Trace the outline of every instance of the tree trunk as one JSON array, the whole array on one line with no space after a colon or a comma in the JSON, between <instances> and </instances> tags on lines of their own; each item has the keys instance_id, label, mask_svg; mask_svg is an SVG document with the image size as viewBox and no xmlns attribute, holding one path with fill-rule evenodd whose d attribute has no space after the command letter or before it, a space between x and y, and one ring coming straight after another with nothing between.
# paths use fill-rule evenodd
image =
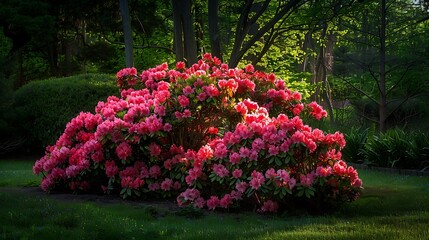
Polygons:
<instances>
[{"instance_id":1,"label":"tree trunk","mask_svg":"<svg viewBox=\"0 0 429 240\"><path fill-rule=\"evenodd\" d=\"M219 27L218 22L219 24L219 0L209 0L208 3L208 19L209 33L211 52L212 56L218 57L222 62L222 60L221 41Z\"/></svg>"},{"instance_id":2,"label":"tree trunk","mask_svg":"<svg viewBox=\"0 0 429 240\"><path fill-rule=\"evenodd\" d=\"M193 25L191 10L191 0L172 0L173 9L174 29L174 42L176 53L176 61L185 61L187 64L189 66L197 62L197 47Z\"/></svg>"},{"instance_id":3,"label":"tree trunk","mask_svg":"<svg viewBox=\"0 0 429 240\"><path fill-rule=\"evenodd\" d=\"M326 105L327 110L328 110L330 122L334 123L335 119L334 116L334 112L331 95L330 94L330 89L328 79L328 77L332 72L334 60L333 62L333 49L335 42L335 37L333 33L329 33L327 37L327 42L324 51L323 73L322 84L322 97Z\"/></svg>"},{"instance_id":4,"label":"tree trunk","mask_svg":"<svg viewBox=\"0 0 429 240\"><path fill-rule=\"evenodd\" d=\"M201 55L205 53L204 44L204 33L203 28L204 24L203 15L202 8L203 10L202 3L198 1L197 0L194 4L194 9L195 21L196 25L195 32L197 47L197 55L199 51L200 56Z\"/></svg>"},{"instance_id":5,"label":"tree trunk","mask_svg":"<svg viewBox=\"0 0 429 240\"><path fill-rule=\"evenodd\" d=\"M177 2L180 2L176 0L172 0L173 9L173 13L174 41L174 48L177 62L182 61L184 61L185 55L184 55L183 34L183 30L181 16L181 11L183 11L179 8L183 7Z\"/></svg>"},{"instance_id":6,"label":"tree trunk","mask_svg":"<svg viewBox=\"0 0 429 240\"><path fill-rule=\"evenodd\" d=\"M125 57L126 67L133 67L134 64L133 59L133 40L131 26L131 22L128 5L128 1L126 0L119 0L120 9L122 20L125 48Z\"/></svg>"},{"instance_id":7,"label":"tree trunk","mask_svg":"<svg viewBox=\"0 0 429 240\"><path fill-rule=\"evenodd\" d=\"M275 15L274 15L269 19L253 34L249 36L248 33L253 24L257 22L257 21L263 14L268 7L270 0L263 1L261 7L255 12L257 13L252 14L252 10L253 0L247 0L243 9L236 27L234 44L228 64L230 68L236 67L247 51L269 31L274 28L276 24L290 13L303 4L308 1L296 0L292 0L288 1L283 5L279 4ZM246 39L247 36L250 38Z\"/></svg>"},{"instance_id":8,"label":"tree trunk","mask_svg":"<svg viewBox=\"0 0 429 240\"><path fill-rule=\"evenodd\" d=\"M386 72L385 68L386 58L386 6L386 0L382 0L381 9L381 15L380 38L380 50L379 54L380 60L380 68L379 91L380 95L379 106L379 129L382 133L386 131L386 120L387 114L386 116L387 109L386 111L387 106L386 87Z\"/></svg>"}]
</instances>

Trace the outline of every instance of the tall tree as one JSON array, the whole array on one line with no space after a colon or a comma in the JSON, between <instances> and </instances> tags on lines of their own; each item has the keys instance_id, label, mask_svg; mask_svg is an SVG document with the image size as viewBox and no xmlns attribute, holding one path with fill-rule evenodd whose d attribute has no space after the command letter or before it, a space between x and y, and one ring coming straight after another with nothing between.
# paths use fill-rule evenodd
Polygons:
<instances>
[{"instance_id":1,"label":"tall tree","mask_svg":"<svg viewBox=\"0 0 429 240\"><path fill-rule=\"evenodd\" d=\"M209 0L208 3L208 18L209 36L210 40L211 52L212 55L217 57L221 60L223 59L221 47L221 39L219 27L219 0Z\"/></svg>"},{"instance_id":2,"label":"tall tree","mask_svg":"<svg viewBox=\"0 0 429 240\"><path fill-rule=\"evenodd\" d=\"M119 3L122 20L124 38L125 50L125 57L126 67L131 67L134 65L133 54L133 39L131 26L131 22L129 9L127 0L119 0Z\"/></svg>"},{"instance_id":3,"label":"tall tree","mask_svg":"<svg viewBox=\"0 0 429 240\"><path fill-rule=\"evenodd\" d=\"M194 26L194 21L192 20L191 7L191 0L172 0L173 12L174 34L174 45L176 53L176 61L185 61L189 66L197 61L197 45L195 35Z\"/></svg>"},{"instance_id":4,"label":"tall tree","mask_svg":"<svg viewBox=\"0 0 429 240\"><path fill-rule=\"evenodd\" d=\"M424 89L422 81L420 87L416 87L416 83L419 79L410 77L413 72L418 71L425 61L416 51L416 47L411 45L419 35L426 33L428 29L420 27L429 19L429 15L420 9L414 8L411 3L405 0L382 1L367 1L360 11L355 12L355 17L341 23L353 34L345 37L350 45L343 41L343 50L349 48L355 50L340 52L339 59L344 70L344 63L348 62L349 70L339 73L344 81L352 87L362 96L373 105L373 113L367 110L370 104L363 102L364 104L356 102L356 106L362 108L362 117L377 123L381 132L387 131L389 121L401 107L408 101L418 96ZM367 27L375 24L378 28ZM353 65L358 67L353 69ZM402 116L407 118L410 116Z\"/></svg>"}]
</instances>

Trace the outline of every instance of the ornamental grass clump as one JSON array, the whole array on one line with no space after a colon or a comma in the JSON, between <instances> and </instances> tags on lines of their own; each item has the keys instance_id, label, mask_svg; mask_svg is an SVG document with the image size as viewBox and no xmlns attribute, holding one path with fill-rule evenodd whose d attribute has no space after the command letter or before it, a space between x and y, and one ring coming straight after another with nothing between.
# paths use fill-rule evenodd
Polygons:
<instances>
[{"instance_id":1,"label":"ornamental grass clump","mask_svg":"<svg viewBox=\"0 0 429 240\"><path fill-rule=\"evenodd\" d=\"M355 169L342 162L341 149L346 145L342 133L327 134L318 129L313 129L303 123L302 116L320 119L326 116L326 112L317 103L303 104L300 93L289 90L283 81L274 75L256 71L250 64L244 69L232 69L207 53L197 64L187 68L183 62L177 63L175 69L169 69L166 63L138 74L136 68L126 68L117 73L117 82L121 92L121 98L113 96L97 105L95 114L81 113L67 124L65 131L53 146L47 147L46 155L36 162L33 168L35 174L43 174L42 189L48 192L54 190L101 192L120 195L124 198L131 197L175 197L180 206L214 209L249 208L262 212L274 212L296 207L317 206L321 208L338 205L356 199L361 192L362 184Z\"/></svg>"}]
</instances>

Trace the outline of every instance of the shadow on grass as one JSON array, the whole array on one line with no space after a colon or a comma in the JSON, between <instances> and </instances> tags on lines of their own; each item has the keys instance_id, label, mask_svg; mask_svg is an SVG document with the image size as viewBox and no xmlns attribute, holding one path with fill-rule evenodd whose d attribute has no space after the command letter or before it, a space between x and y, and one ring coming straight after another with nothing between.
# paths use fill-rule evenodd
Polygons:
<instances>
[{"instance_id":1,"label":"shadow on grass","mask_svg":"<svg viewBox=\"0 0 429 240\"><path fill-rule=\"evenodd\" d=\"M429 186L429 178L377 173L365 170L358 171L364 182L365 189L360 199L343 207L337 212L330 215L320 216L303 215L299 216L287 216L258 215L253 213L223 213L177 208L174 202L155 202L123 201L117 198L107 196L55 194L47 195L37 188L22 188L20 184L16 184L20 178L30 178L31 170L26 169L27 165L12 169L0 168L0 183L8 178L16 179L0 188L0 222L1 228L0 239L56 239L60 236L64 239L261 239L429 239ZM23 170L15 175L4 177L1 173L13 170Z\"/></svg>"}]
</instances>

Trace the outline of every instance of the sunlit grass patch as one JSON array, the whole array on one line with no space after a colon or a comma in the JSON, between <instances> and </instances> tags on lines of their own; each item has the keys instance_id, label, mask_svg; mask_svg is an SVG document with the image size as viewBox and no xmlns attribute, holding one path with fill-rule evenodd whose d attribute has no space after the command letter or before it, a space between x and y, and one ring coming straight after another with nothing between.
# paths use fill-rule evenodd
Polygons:
<instances>
[{"instance_id":1,"label":"sunlit grass patch","mask_svg":"<svg viewBox=\"0 0 429 240\"><path fill-rule=\"evenodd\" d=\"M429 178L399 175L360 170L359 175L363 179L365 189L360 199L340 209L336 213L321 216L301 215L260 215L248 212L239 213L196 211L185 209L172 209L161 206L121 200L103 203L95 201L83 200L64 201L37 191L23 191L21 185L34 177L31 172L32 162L0 161L0 170L2 174L8 169L21 171L11 176L0 175L0 181L3 185L0 190L0 239L153 239L293 239L429 239Z\"/></svg>"},{"instance_id":2,"label":"sunlit grass patch","mask_svg":"<svg viewBox=\"0 0 429 240\"><path fill-rule=\"evenodd\" d=\"M32 167L36 159L33 161L24 160L20 159L0 159L0 186L38 186L40 183L41 177L34 175L32 171Z\"/></svg>"}]
</instances>

